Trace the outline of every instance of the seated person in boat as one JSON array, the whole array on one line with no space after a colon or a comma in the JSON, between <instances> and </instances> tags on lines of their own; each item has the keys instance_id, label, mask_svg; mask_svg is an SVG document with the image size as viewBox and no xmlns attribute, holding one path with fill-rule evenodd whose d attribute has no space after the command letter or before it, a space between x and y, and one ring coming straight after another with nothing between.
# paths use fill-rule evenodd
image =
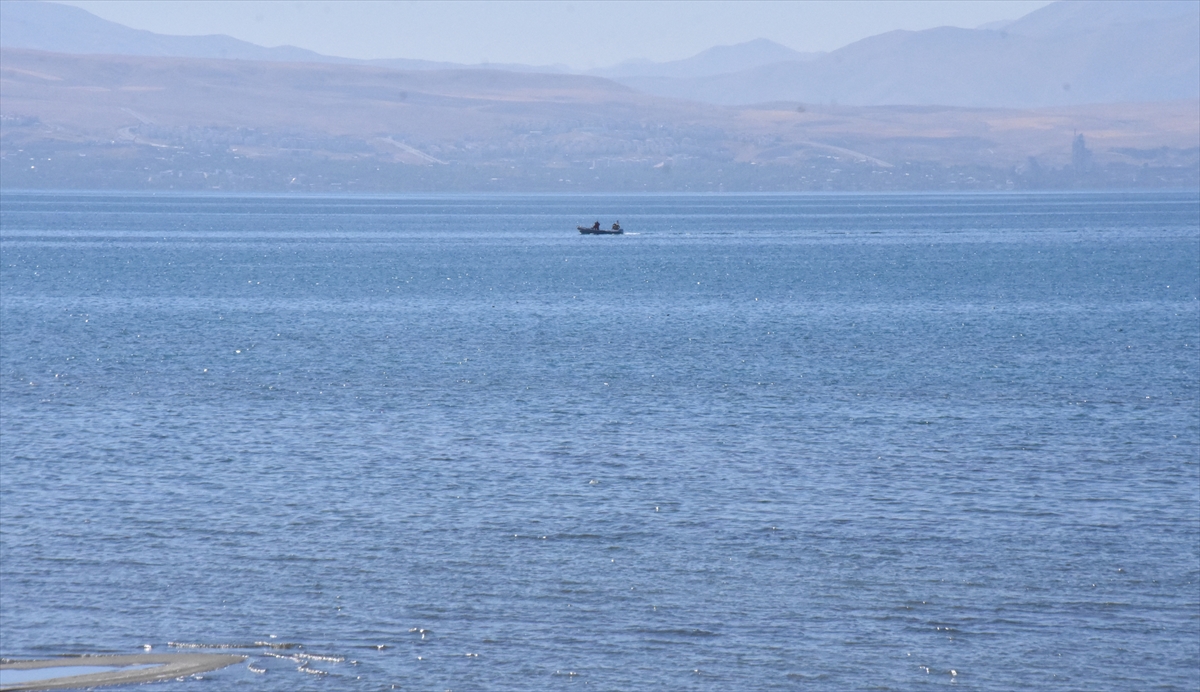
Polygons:
<instances>
[{"instance_id":1,"label":"seated person in boat","mask_svg":"<svg viewBox=\"0 0 1200 692\"><path fill-rule=\"evenodd\" d=\"M620 222L617 222L612 225L612 229L613 231L617 231L621 230L619 223Z\"/></svg>"}]
</instances>

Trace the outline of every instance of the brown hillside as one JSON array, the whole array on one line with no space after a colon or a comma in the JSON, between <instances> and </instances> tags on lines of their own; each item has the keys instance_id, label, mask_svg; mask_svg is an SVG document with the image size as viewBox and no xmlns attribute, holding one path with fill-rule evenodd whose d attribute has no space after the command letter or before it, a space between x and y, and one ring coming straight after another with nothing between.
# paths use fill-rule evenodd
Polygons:
<instances>
[{"instance_id":1,"label":"brown hillside","mask_svg":"<svg viewBox=\"0 0 1200 692\"><path fill-rule=\"evenodd\" d=\"M452 164L526 172L583 165L620 168L628 176L639 171L704 169L707 179L741 165L742 175L769 175L782 180L834 181L816 168L840 171L848 165L887 173L903 165L976 167L1009 172L1034 164L1052 168L1070 165L1074 133L1084 133L1092 165L1194 167L1200 138L1200 105L1195 102L1093 105L1030 110L917 107L837 108L787 103L745 108L722 107L650 96L597 77L472 70L410 72L352 65L120 56L88 56L5 50L0 57L0 108L3 157L14 166L17 151L106 146L92 155L131 159L164 154L262 160L303 156L306 175L318 170L320 161L364 161L417 166Z\"/></svg>"}]
</instances>

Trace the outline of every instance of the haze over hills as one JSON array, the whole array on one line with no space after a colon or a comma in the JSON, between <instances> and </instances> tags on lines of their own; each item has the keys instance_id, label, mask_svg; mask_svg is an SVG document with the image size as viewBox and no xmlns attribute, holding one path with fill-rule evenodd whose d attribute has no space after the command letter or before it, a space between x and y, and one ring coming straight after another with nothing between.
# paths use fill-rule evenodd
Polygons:
<instances>
[{"instance_id":1,"label":"haze over hills","mask_svg":"<svg viewBox=\"0 0 1200 692\"><path fill-rule=\"evenodd\" d=\"M7 0L0 3L0 46L76 54L97 54L163 56L257 60L323 62L351 62L344 59L321 55L315 52L291 46L267 48L222 35L198 36L169 36L127 27L101 18L77 7L33 0Z\"/></svg>"},{"instance_id":2,"label":"haze over hills","mask_svg":"<svg viewBox=\"0 0 1200 692\"><path fill-rule=\"evenodd\" d=\"M711 49L684 61L619 65L602 76L448 66L420 61L352 61L290 48L263 48L225 37L167 37L120 27L69 6L2 2L4 48L0 65L0 186L13 187L164 188L286 190L662 190L991 189L1065 187L1176 187L1200 185L1200 103L1197 99L1197 60L1178 56L1196 50L1195 18L1172 5L1149 4L1141 22L1128 22L1132 4L1084 2L1055 4L997 30L940 29L879 35L825 55L801 54L767 40ZM656 95L647 82L682 90L708 89L728 106ZM12 16L34 17L44 9L68 18L59 35L47 24L9 22ZM865 103L889 103L902 96L928 105L854 106L842 93L870 94ZM1016 109L988 104L1006 93L1005 99L1058 105ZM968 107L936 103L947 92L984 105ZM58 51L14 49L8 41L54 46ZM826 98L796 98L821 89L846 89ZM1124 103L1096 104L1103 93L1122 93ZM62 38L92 31L92 42ZM203 57L162 55L189 49Z\"/></svg>"},{"instance_id":3,"label":"haze over hills","mask_svg":"<svg viewBox=\"0 0 1200 692\"><path fill-rule=\"evenodd\" d=\"M459 69L469 66L453 63L413 59L362 60L326 55L293 46L263 47L225 35L185 36L164 35L128 27L101 18L77 7L36 0L4 0L0 5L0 46L6 47L76 54L128 55L256 60L261 61L372 64L406 70ZM562 72L567 68L560 66L536 66L491 63L469 67L477 69L492 69L529 72Z\"/></svg>"},{"instance_id":4,"label":"haze over hills","mask_svg":"<svg viewBox=\"0 0 1200 692\"><path fill-rule=\"evenodd\" d=\"M729 46L715 46L687 59L658 63L645 60L626 61L610 67L588 71L588 74L610 78L619 81L623 79L641 77L662 77L676 79L699 78L752 69L761 66L787 62L804 62L816 59L825 54L820 52L799 52L769 40L760 39Z\"/></svg>"},{"instance_id":5,"label":"haze over hills","mask_svg":"<svg viewBox=\"0 0 1200 692\"><path fill-rule=\"evenodd\" d=\"M525 72L572 73L565 65L525 65L505 63L463 64L407 58L364 60L325 55L295 46L264 47L223 35L175 36L134 29L98 17L80 8L37 0L4 0L0 5L0 46L7 47L76 54L136 55L294 62L322 62L373 65L409 70L460 69L489 69ZM635 59L584 73L591 75L612 78L651 76L678 78L696 78L728 73L780 62L811 60L823 54L798 52L764 38L732 46L716 46L689 58L661 63Z\"/></svg>"},{"instance_id":6,"label":"haze over hills","mask_svg":"<svg viewBox=\"0 0 1200 692\"><path fill-rule=\"evenodd\" d=\"M504 63L466 64L406 58L363 60L326 55L293 46L265 47L223 35L175 36L134 29L103 19L76 7L38 0L4 0L0 5L0 46L62 53L160 56L294 62L323 62L372 65L408 70L479 69L550 73L572 73L566 65L527 65ZM809 60L823 54L798 52L764 38L732 46L716 46L689 58L661 63L644 60L631 60L609 67L583 72L590 75L613 78L649 76L679 78L696 78L728 73L780 62Z\"/></svg>"},{"instance_id":7,"label":"haze over hills","mask_svg":"<svg viewBox=\"0 0 1200 692\"><path fill-rule=\"evenodd\" d=\"M729 108L650 96L598 77L473 70L401 71L371 66L135 56L90 56L6 50L0 56L0 182L6 187L179 187L203 189L518 190L691 190L912 189L1132 185L1188 185L1200 175L1196 102L1036 110L925 108L799 108L789 102L754 108ZM1072 143L1076 130L1089 133L1086 142Z\"/></svg>"},{"instance_id":8,"label":"haze over hills","mask_svg":"<svg viewBox=\"0 0 1200 692\"><path fill-rule=\"evenodd\" d=\"M687 78L656 76L617 77L618 81L648 93L729 105L785 100L813 103L859 105L952 105L970 107L1041 107L1077 104L1200 98L1200 3L1165 0L1078 0L1053 3L997 30L944 27L917 32L897 31L871 37L805 62L780 62L722 75Z\"/></svg>"},{"instance_id":9,"label":"haze over hills","mask_svg":"<svg viewBox=\"0 0 1200 692\"><path fill-rule=\"evenodd\" d=\"M895 31L865 39L829 53L802 53L764 39L728 46L713 47L687 59L667 62L629 61L586 73L605 77L650 94L727 105L744 105L776 101L853 105L946 105L972 107L1040 107L1090 103L1200 99L1200 3L1172 0L1072 0L1050 4L1015 21L995 23L989 28L965 29L946 27L921 31ZM408 70L467 68L549 73L570 73L567 67L501 64L465 65L416 59L358 60L325 55L289 46L266 48L225 36L165 36L121 26L74 7L45 2L7 0L0 4L0 46L58 52L368 64Z\"/></svg>"}]
</instances>

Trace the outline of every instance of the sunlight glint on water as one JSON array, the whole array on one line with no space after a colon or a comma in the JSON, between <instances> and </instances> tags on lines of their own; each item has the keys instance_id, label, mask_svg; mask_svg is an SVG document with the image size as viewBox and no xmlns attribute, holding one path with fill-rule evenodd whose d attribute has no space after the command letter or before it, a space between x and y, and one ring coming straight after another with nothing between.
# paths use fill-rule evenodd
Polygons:
<instances>
[{"instance_id":1,"label":"sunlight glint on water","mask_svg":"<svg viewBox=\"0 0 1200 692\"><path fill-rule=\"evenodd\" d=\"M5 193L0 213L0 471L0 624L5 658L218 647L251 654L250 663L204 676L263 689L536 689L583 685L607 689L903 689L956 682L974 689L1196 687L1200 675L1199 502L1200 207L1195 194L930 195L328 198ZM582 237L574 227L619 219L630 236Z\"/></svg>"}]
</instances>

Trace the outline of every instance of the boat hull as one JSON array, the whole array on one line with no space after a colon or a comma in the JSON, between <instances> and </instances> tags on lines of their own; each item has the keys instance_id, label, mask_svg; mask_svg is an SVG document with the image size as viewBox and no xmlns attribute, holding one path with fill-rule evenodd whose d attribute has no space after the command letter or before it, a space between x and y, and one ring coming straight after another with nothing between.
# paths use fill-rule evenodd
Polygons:
<instances>
[{"instance_id":1,"label":"boat hull","mask_svg":"<svg viewBox=\"0 0 1200 692\"><path fill-rule=\"evenodd\" d=\"M599 235L619 235L624 234L624 230L608 230L577 226L578 231L582 234Z\"/></svg>"}]
</instances>

